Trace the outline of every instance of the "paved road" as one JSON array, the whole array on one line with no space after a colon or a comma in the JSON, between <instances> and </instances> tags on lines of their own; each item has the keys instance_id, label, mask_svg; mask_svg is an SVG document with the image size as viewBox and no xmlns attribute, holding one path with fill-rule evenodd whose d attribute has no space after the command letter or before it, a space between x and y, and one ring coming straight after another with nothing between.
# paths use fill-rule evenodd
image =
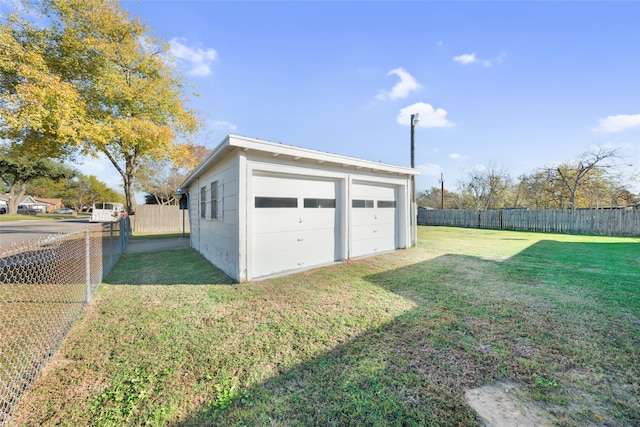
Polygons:
<instances>
[{"instance_id":1,"label":"paved road","mask_svg":"<svg viewBox=\"0 0 640 427\"><path fill-rule=\"evenodd\" d=\"M8 248L14 245L36 241L51 236L63 233L71 233L86 230L89 224L88 219L83 218L81 219L57 220L43 220L39 221L29 220L10 222L4 222L0 223L0 249L4 248Z\"/></svg>"}]
</instances>

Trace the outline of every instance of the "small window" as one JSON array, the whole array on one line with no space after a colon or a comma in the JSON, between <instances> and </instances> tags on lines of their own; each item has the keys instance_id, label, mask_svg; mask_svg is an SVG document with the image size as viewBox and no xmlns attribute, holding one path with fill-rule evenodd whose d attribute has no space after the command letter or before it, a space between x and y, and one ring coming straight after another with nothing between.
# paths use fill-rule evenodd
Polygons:
<instances>
[{"instance_id":1,"label":"small window","mask_svg":"<svg viewBox=\"0 0 640 427\"><path fill-rule=\"evenodd\" d=\"M214 220L218 218L218 183L219 182L215 181L210 185L211 191L211 219L215 219Z\"/></svg>"},{"instance_id":2,"label":"small window","mask_svg":"<svg viewBox=\"0 0 640 427\"><path fill-rule=\"evenodd\" d=\"M207 202L206 197L206 187L201 187L200 194L200 214L201 218L206 218L206 206Z\"/></svg>"},{"instance_id":3,"label":"small window","mask_svg":"<svg viewBox=\"0 0 640 427\"><path fill-rule=\"evenodd\" d=\"M396 206L396 202L395 200L391 201L385 200L379 200L377 203L378 208L395 208Z\"/></svg>"},{"instance_id":4,"label":"small window","mask_svg":"<svg viewBox=\"0 0 640 427\"><path fill-rule=\"evenodd\" d=\"M272 197L255 197L255 208L297 208L298 204L298 198Z\"/></svg>"},{"instance_id":5,"label":"small window","mask_svg":"<svg viewBox=\"0 0 640 427\"><path fill-rule=\"evenodd\" d=\"M304 208L335 208L336 202L335 204L335 199L329 199L309 198L304 198Z\"/></svg>"},{"instance_id":6,"label":"small window","mask_svg":"<svg viewBox=\"0 0 640 427\"><path fill-rule=\"evenodd\" d=\"M352 199L352 207L355 208L373 208L374 206L374 202L375 201L371 200L354 199L353 201Z\"/></svg>"}]
</instances>

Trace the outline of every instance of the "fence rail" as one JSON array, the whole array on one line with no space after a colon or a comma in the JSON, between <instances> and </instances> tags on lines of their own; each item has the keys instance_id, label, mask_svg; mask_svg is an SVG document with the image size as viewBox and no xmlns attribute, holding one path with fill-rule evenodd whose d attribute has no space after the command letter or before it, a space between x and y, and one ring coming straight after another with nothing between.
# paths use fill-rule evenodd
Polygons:
<instances>
[{"instance_id":1,"label":"fence rail","mask_svg":"<svg viewBox=\"0 0 640 427\"><path fill-rule=\"evenodd\" d=\"M0 426L5 425L23 393L33 382L62 341L79 315L95 294L102 279L113 267L126 246L131 230L127 219L123 218L118 223L90 224L85 231L59 235L42 240L16 246L0 251Z\"/></svg>"},{"instance_id":2,"label":"fence rail","mask_svg":"<svg viewBox=\"0 0 640 427\"><path fill-rule=\"evenodd\" d=\"M418 225L452 226L460 227L545 232L618 236L640 236L640 210L635 209L619 210L612 209L570 210L515 210L426 210L419 220Z\"/></svg>"}]
</instances>

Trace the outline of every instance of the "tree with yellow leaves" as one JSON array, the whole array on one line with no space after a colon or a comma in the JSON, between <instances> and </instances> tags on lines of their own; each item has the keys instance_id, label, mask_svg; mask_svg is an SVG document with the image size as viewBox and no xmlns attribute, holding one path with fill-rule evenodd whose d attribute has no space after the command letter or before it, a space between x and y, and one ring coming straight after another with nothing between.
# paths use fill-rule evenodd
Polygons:
<instances>
[{"instance_id":1,"label":"tree with yellow leaves","mask_svg":"<svg viewBox=\"0 0 640 427\"><path fill-rule=\"evenodd\" d=\"M102 153L108 158L123 178L126 203L130 212L134 212L136 204L134 194L136 175L143 161L171 159L184 152L177 140L196 131L200 125L193 111L188 108L184 94L186 86L174 66L167 43L152 37L150 29L137 18L130 17L115 0L36 0L31 3L42 15L47 26L42 32L47 35L33 49L40 48L46 64L62 83L71 85L77 92L73 110L79 108L83 114L75 116L78 140L83 154L96 156ZM70 141L58 139L54 145L74 147ZM15 129L15 123L8 123L9 127Z\"/></svg>"},{"instance_id":2,"label":"tree with yellow leaves","mask_svg":"<svg viewBox=\"0 0 640 427\"><path fill-rule=\"evenodd\" d=\"M51 32L36 27L14 15L10 15L0 26L0 106L0 138L17 157L63 157L70 154L81 142L84 107L83 101L75 85L62 79L51 66L47 40L51 39Z\"/></svg>"}]
</instances>

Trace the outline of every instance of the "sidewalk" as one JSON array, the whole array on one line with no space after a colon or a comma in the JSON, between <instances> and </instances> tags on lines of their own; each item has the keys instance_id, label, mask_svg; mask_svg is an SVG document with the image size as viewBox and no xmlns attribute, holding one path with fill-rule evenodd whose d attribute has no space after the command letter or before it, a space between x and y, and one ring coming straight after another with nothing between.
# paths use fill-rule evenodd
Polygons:
<instances>
[{"instance_id":1,"label":"sidewalk","mask_svg":"<svg viewBox=\"0 0 640 427\"><path fill-rule=\"evenodd\" d=\"M190 237L181 238L183 237L178 237L176 238L161 238L151 239L153 238L146 239L142 238L130 239L124 252L129 253L150 252L164 250L184 249L190 247Z\"/></svg>"}]
</instances>

